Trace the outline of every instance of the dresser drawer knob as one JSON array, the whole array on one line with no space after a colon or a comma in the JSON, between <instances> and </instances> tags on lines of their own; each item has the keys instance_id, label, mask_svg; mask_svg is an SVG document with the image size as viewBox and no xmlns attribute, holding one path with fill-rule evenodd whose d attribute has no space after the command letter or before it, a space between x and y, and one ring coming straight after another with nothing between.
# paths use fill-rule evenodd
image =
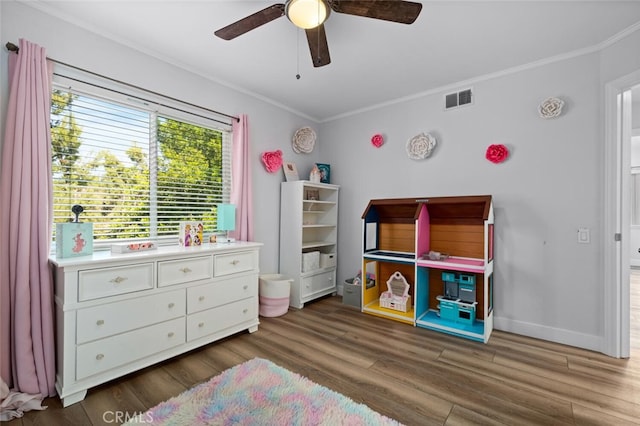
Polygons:
<instances>
[{"instance_id":1,"label":"dresser drawer knob","mask_svg":"<svg viewBox=\"0 0 640 426\"><path fill-rule=\"evenodd\" d=\"M180 271L186 274L187 273L189 273L193 271L190 268L186 267L182 268L181 267Z\"/></svg>"},{"instance_id":2,"label":"dresser drawer knob","mask_svg":"<svg viewBox=\"0 0 640 426\"><path fill-rule=\"evenodd\" d=\"M243 310L243 314L246 314L248 311L248 309L246 308L244 309Z\"/></svg>"},{"instance_id":3,"label":"dresser drawer knob","mask_svg":"<svg viewBox=\"0 0 640 426\"><path fill-rule=\"evenodd\" d=\"M238 260L234 260L231 262L230 263L235 266L236 265L241 262Z\"/></svg>"},{"instance_id":4,"label":"dresser drawer knob","mask_svg":"<svg viewBox=\"0 0 640 426\"><path fill-rule=\"evenodd\" d=\"M102 360L104 358L104 354L97 354L96 356L96 360Z\"/></svg>"},{"instance_id":5,"label":"dresser drawer knob","mask_svg":"<svg viewBox=\"0 0 640 426\"><path fill-rule=\"evenodd\" d=\"M104 325L104 320L100 319L101 320L97 320L96 323L99 327L100 326Z\"/></svg>"},{"instance_id":6,"label":"dresser drawer knob","mask_svg":"<svg viewBox=\"0 0 640 426\"><path fill-rule=\"evenodd\" d=\"M205 296L199 296L198 298L198 302L199 301L201 302L205 300Z\"/></svg>"},{"instance_id":7,"label":"dresser drawer knob","mask_svg":"<svg viewBox=\"0 0 640 426\"><path fill-rule=\"evenodd\" d=\"M169 332L168 335L169 339L170 338L174 337L174 332Z\"/></svg>"},{"instance_id":8,"label":"dresser drawer knob","mask_svg":"<svg viewBox=\"0 0 640 426\"><path fill-rule=\"evenodd\" d=\"M115 278L110 280L110 282L117 284L119 284L124 281L127 280L127 277L124 277L118 276Z\"/></svg>"},{"instance_id":9,"label":"dresser drawer knob","mask_svg":"<svg viewBox=\"0 0 640 426\"><path fill-rule=\"evenodd\" d=\"M200 322L198 325L199 328L205 327L203 326L205 325L204 322Z\"/></svg>"},{"instance_id":10,"label":"dresser drawer knob","mask_svg":"<svg viewBox=\"0 0 640 426\"><path fill-rule=\"evenodd\" d=\"M244 285L243 288L245 290L249 289L248 288L248 285Z\"/></svg>"},{"instance_id":11,"label":"dresser drawer knob","mask_svg":"<svg viewBox=\"0 0 640 426\"><path fill-rule=\"evenodd\" d=\"M167 305L169 306L167 307L172 308L176 305L172 302Z\"/></svg>"}]
</instances>

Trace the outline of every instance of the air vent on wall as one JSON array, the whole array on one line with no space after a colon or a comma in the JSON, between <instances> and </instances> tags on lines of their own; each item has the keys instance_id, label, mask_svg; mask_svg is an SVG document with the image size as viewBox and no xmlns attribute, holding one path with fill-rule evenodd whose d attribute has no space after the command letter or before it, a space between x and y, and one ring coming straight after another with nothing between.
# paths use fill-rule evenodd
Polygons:
<instances>
[{"instance_id":1,"label":"air vent on wall","mask_svg":"<svg viewBox=\"0 0 640 426\"><path fill-rule=\"evenodd\" d=\"M472 103L472 89L466 89L461 91L445 95L445 110L451 109L470 104Z\"/></svg>"}]
</instances>

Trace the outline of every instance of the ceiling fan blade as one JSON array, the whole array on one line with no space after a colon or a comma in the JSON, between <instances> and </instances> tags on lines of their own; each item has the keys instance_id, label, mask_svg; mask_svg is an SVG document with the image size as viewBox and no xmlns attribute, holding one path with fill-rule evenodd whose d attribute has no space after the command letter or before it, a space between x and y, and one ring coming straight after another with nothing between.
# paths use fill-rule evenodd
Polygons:
<instances>
[{"instance_id":1,"label":"ceiling fan blade","mask_svg":"<svg viewBox=\"0 0 640 426\"><path fill-rule=\"evenodd\" d=\"M305 30L314 67L319 67L327 65L331 62L330 57L326 35L325 29L323 23L317 27Z\"/></svg>"},{"instance_id":2,"label":"ceiling fan blade","mask_svg":"<svg viewBox=\"0 0 640 426\"><path fill-rule=\"evenodd\" d=\"M423 4L414 2L397 0L334 0L329 2L332 10L336 12L377 19L407 24L412 24L420 14Z\"/></svg>"},{"instance_id":3,"label":"ceiling fan blade","mask_svg":"<svg viewBox=\"0 0 640 426\"><path fill-rule=\"evenodd\" d=\"M276 19L284 15L285 13L285 4L275 4L264 9L235 22L214 32L215 35L225 40L231 40L247 32Z\"/></svg>"}]
</instances>

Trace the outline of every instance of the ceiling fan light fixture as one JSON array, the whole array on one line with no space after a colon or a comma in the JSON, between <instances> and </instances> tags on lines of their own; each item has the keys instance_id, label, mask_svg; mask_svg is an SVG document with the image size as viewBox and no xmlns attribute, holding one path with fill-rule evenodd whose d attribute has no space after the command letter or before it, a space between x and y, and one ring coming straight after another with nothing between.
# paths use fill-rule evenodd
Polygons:
<instances>
[{"instance_id":1,"label":"ceiling fan light fixture","mask_svg":"<svg viewBox=\"0 0 640 426\"><path fill-rule=\"evenodd\" d=\"M291 22L298 27L304 29L309 29L317 27L325 22L330 12L330 10L325 0L291 0L286 3L285 11L286 15Z\"/></svg>"}]
</instances>

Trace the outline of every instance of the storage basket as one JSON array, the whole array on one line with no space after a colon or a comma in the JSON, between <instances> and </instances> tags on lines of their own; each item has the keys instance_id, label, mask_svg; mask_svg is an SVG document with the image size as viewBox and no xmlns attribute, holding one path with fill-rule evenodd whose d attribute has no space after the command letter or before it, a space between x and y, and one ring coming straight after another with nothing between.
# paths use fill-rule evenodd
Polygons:
<instances>
[{"instance_id":1,"label":"storage basket","mask_svg":"<svg viewBox=\"0 0 640 426\"><path fill-rule=\"evenodd\" d=\"M321 253L320 256L319 264L320 268L336 267L336 258L335 253Z\"/></svg>"},{"instance_id":2,"label":"storage basket","mask_svg":"<svg viewBox=\"0 0 640 426\"><path fill-rule=\"evenodd\" d=\"M343 303L354 307L361 308L361 302L362 290L361 285L354 283L354 279L352 277L351 279L347 279L343 285Z\"/></svg>"},{"instance_id":3,"label":"storage basket","mask_svg":"<svg viewBox=\"0 0 640 426\"><path fill-rule=\"evenodd\" d=\"M265 317L274 317L281 316L287 313L290 300L290 290L292 279L280 274L268 274L259 276L259 315Z\"/></svg>"},{"instance_id":4,"label":"storage basket","mask_svg":"<svg viewBox=\"0 0 640 426\"><path fill-rule=\"evenodd\" d=\"M310 252L302 253L302 268L301 272L307 272L319 269L320 267L320 251L312 251Z\"/></svg>"}]
</instances>

